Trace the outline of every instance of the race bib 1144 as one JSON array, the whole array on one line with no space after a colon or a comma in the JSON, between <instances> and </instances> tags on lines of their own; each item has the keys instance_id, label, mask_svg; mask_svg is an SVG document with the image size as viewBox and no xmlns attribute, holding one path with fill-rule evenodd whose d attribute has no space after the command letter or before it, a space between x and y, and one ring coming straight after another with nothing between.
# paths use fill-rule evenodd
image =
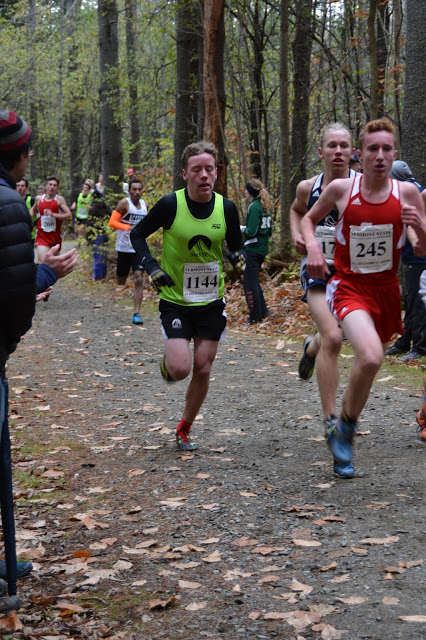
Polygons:
<instances>
[{"instance_id":1,"label":"race bib 1144","mask_svg":"<svg viewBox=\"0 0 426 640\"><path fill-rule=\"evenodd\" d=\"M208 263L185 263L184 267L183 298L185 302L193 303L208 302L218 299L219 293L219 262L212 262Z\"/></svg>"}]
</instances>

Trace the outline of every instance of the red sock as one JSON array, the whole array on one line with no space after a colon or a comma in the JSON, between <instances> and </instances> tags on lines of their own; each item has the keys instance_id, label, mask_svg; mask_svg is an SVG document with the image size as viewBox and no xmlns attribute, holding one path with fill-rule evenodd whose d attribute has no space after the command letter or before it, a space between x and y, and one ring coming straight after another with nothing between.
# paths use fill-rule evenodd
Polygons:
<instances>
[{"instance_id":1,"label":"red sock","mask_svg":"<svg viewBox=\"0 0 426 640\"><path fill-rule=\"evenodd\" d=\"M191 428L192 424L193 423L189 423L182 419L181 419L178 424L176 429L176 433L179 433L183 431L188 434Z\"/></svg>"}]
</instances>

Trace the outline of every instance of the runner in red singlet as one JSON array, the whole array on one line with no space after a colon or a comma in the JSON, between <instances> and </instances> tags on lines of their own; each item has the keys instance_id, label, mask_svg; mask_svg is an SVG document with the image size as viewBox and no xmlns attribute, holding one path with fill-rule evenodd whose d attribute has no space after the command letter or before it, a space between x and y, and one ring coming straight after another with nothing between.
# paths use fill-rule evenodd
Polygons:
<instances>
[{"instance_id":1,"label":"runner in red singlet","mask_svg":"<svg viewBox=\"0 0 426 640\"><path fill-rule=\"evenodd\" d=\"M352 443L356 428L356 421L365 405L375 376L383 361L386 344L394 333L401 331L400 298L397 272L401 250L405 240L406 224L410 226L415 235L414 250L426 253L426 219L423 203L417 188L410 183L391 180L388 175L396 156L394 128L388 119L370 121L361 131L359 156L363 163L363 175L352 179L334 180L324 191L317 202L302 219L302 230L308 253L307 272L312 278L325 278L329 269L315 234L315 227L329 209L338 208L339 217L336 227L335 274L327 286L327 296L331 308L355 352L355 358L343 399L338 424L326 430L325 436L334 459L334 472L340 478L353 478Z\"/></svg>"},{"instance_id":2,"label":"runner in red singlet","mask_svg":"<svg viewBox=\"0 0 426 640\"><path fill-rule=\"evenodd\" d=\"M38 262L42 263L51 246L62 245L61 227L64 220L72 220L72 214L64 198L57 193L59 185L59 181L56 177L52 176L47 179L46 190L46 194L37 197L31 211L32 216L37 215L37 219L35 245L37 252Z\"/></svg>"}]
</instances>

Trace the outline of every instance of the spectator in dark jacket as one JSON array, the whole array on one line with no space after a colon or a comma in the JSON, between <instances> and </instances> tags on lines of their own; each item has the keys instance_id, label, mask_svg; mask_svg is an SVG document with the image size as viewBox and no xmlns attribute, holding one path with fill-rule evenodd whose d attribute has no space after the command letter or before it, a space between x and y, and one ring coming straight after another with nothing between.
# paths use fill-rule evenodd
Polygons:
<instances>
[{"instance_id":1,"label":"spectator in dark jacket","mask_svg":"<svg viewBox=\"0 0 426 640\"><path fill-rule=\"evenodd\" d=\"M8 422L8 388L5 373L7 359L16 348L21 338L30 329L35 309L36 293L41 299L57 279L72 271L77 261L76 249L60 256L55 255L60 247L52 247L43 265L35 266L31 234L31 220L25 201L16 191L16 181L20 181L25 174L31 153L31 133L27 124L12 111L0 110L0 497L3 525L7 522L7 532L5 525L3 532L5 545L6 561L0 559L0 579L7 577L10 602L10 608L16 608L16 578L27 574L33 568L30 562L16 564L10 455L10 444ZM2 602L0 606L3 612L9 603Z\"/></svg>"}]
</instances>

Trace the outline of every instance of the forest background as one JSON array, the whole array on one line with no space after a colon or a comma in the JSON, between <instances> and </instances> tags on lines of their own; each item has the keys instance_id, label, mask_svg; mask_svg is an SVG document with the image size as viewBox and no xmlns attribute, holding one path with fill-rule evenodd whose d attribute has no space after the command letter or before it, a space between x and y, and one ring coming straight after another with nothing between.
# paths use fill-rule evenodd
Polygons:
<instances>
[{"instance_id":1,"label":"forest background","mask_svg":"<svg viewBox=\"0 0 426 640\"><path fill-rule=\"evenodd\" d=\"M202 137L214 141L220 150L217 190L233 198L244 218L243 191L246 180L253 175L265 182L274 202L275 235L273 249L276 255L289 260L291 253L288 212L298 181L321 170L317 153L321 130L328 122L342 121L352 129L356 143L361 126L374 117L389 116L396 126L398 147L419 182L426 184L426 165L421 141L426 119L426 59L423 34L424 2L420 0L219 0L3 0L0 4L0 44L2 55L0 82L1 105L22 114L33 130L35 151L28 174L32 194L50 173L61 177L61 193L73 203L85 179L104 173L109 200L113 206L122 195L122 183L130 167L144 179L144 198L150 206L165 193L182 186L180 156L185 145Z\"/></svg>"}]
</instances>

